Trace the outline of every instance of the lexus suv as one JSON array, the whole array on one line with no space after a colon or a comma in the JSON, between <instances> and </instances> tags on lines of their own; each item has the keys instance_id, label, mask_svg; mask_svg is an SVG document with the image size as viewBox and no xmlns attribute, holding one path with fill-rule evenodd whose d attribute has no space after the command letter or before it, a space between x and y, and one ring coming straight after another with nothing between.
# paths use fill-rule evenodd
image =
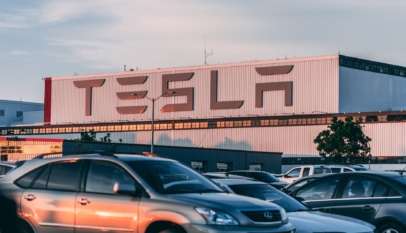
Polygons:
<instances>
[{"instance_id":1,"label":"lexus suv","mask_svg":"<svg viewBox=\"0 0 406 233\"><path fill-rule=\"evenodd\" d=\"M48 154L44 154L26 162L0 180L0 191L17 202L20 231L27 233L57 233L118 232L157 233L217 232L294 233L296 228L290 224L285 210L278 205L252 198L240 196L226 192L211 181L188 167L176 161L147 154L134 155L126 154L111 154L103 152L85 152L78 154L66 155L56 158L47 158Z\"/></svg>"}]
</instances>

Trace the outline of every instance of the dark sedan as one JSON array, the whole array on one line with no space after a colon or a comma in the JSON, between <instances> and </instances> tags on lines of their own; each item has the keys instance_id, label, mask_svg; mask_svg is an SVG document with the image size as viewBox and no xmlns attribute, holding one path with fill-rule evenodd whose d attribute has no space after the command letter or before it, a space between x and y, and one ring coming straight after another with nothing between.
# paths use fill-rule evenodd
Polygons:
<instances>
[{"instance_id":1,"label":"dark sedan","mask_svg":"<svg viewBox=\"0 0 406 233\"><path fill-rule=\"evenodd\" d=\"M237 171L231 171L226 173L228 174L242 176L254 179L255 180L267 183L280 190L281 189L287 185L289 184L285 182L282 182L279 180L274 176L267 172L263 171L242 170L241 170Z\"/></svg>"},{"instance_id":2,"label":"dark sedan","mask_svg":"<svg viewBox=\"0 0 406 233\"><path fill-rule=\"evenodd\" d=\"M309 206L316 210L352 217L369 222L375 225L378 233L406 233L406 179L405 174L392 172L362 172L360 173L346 173L334 174L323 177L306 184L292 192L291 195L297 199L303 201Z\"/></svg>"},{"instance_id":3,"label":"dark sedan","mask_svg":"<svg viewBox=\"0 0 406 233\"><path fill-rule=\"evenodd\" d=\"M315 175L303 177L287 185L281 189L284 192L289 194L308 183L312 182L317 179L331 174L318 174L316 175Z\"/></svg>"}]
</instances>

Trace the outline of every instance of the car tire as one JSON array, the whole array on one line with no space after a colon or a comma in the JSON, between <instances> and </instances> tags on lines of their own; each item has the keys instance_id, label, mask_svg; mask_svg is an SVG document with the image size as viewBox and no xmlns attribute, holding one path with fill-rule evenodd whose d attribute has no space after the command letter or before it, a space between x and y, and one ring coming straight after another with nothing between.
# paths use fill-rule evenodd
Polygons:
<instances>
[{"instance_id":1,"label":"car tire","mask_svg":"<svg viewBox=\"0 0 406 233\"><path fill-rule=\"evenodd\" d=\"M378 228L377 233L406 233L403 227L396 223L387 223L385 224L384 224Z\"/></svg>"},{"instance_id":2,"label":"car tire","mask_svg":"<svg viewBox=\"0 0 406 233\"><path fill-rule=\"evenodd\" d=\"M28 223L22 220L18 220L20 221L17 223L19 223L18 227L19 233L34 233L34 231Z\"/></svg>"},{"instance_id":3,"label":"car tire","mask_svg":"<svg viewBox=\"0 0 406 233\"><path fill-rule=\"evenodd\" d=\"M159 232L160 233L183 233L185 232L181 229L177 228L169 228L171 229L166 229Z\"/></svg>"}]
</instances>

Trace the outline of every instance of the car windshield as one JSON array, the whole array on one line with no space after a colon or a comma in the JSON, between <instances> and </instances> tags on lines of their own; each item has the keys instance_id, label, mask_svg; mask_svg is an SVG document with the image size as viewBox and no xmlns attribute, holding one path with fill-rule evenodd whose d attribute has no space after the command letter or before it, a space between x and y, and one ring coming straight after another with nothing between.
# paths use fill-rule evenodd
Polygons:
<instances>
[{"instance_id":1,"label":"car windshield","mask_svg":"<svg viewBox=\"0 0 406 233\"><path fill-rule=\"evenodd\" d=\"M317 178L308 178L310 179L301 180L303 181L298 181L294 183L293 183L286 189L290 192L293 192L297 190L299 188L306 184L311 182Z\"/></svg>"},{"instance_id":2,"label":"car windshield","mask_svg":"<svg viewBox=\"0 0 406 233\"><path fill-rule=\"evenodd\" d=\"M256 180L269 183L274 182L280 182L277 178L272 175L268 173L262 172L255 172L253 173L252 174L252 175Z\"/></svg>"},{"instance_id":3,"label":"car windshield","mask_svg":"<svg viewBox=\"0 0 406 233\"><path fill-rule=\"evenodd\" d=\"M279 205L288 212L305 211L311 210L310 209L298 201L286 194L266 184L245 184L243 185L229 185L229 188L237 194L251 197L275 203L275 204Z\"/></svg>"},{"instance_id":4,"label":"car windshield","mask_svg":"<svg viewBox=\"0 0 406 233\"><path fill-rule=\"evenodd\" d=\"M169 161L124 161L137 173L157 192L164 194L194 193L213 192L225 192L212 182L192 169L177 162Z\"/></svg>"}]
</instances>

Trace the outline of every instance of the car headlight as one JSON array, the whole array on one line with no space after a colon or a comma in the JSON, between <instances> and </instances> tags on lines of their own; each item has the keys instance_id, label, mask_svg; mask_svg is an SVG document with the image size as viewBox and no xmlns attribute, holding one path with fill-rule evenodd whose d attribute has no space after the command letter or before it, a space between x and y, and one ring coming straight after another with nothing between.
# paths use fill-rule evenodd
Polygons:
<instances>
[{"instance_id":1,"label":"car headlight","mask_svg":"<svg viewBox=\"0 0 406 233\"><path fill-rule=\"evenodd\" d=\"M224 212L219 211L206 208L196 207L195 210L205 219L207 224L212 225L239 225L239 223L235 218L228 214Z\"/></svg>"},{"instance_id":2,"label":"car headlight","mask_svg":"<svg viewBox=\"0 0 406 233\"><path fill-rule=\"evenodd\" d=\"M289 222L288 216L286 212L282 207L280 210L281 215L281 219L283 224L288 223L288 220Z\"/></svg>"}]
</instances>

